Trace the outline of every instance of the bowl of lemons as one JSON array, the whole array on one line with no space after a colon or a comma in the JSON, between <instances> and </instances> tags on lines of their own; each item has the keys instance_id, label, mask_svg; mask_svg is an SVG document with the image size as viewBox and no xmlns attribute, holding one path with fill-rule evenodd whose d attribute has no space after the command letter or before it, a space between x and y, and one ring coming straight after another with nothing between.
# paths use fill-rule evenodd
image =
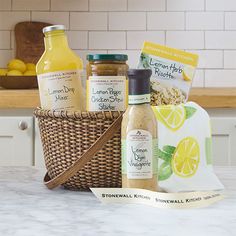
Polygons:
<instances>
[{"instance_id":1,"label":"bowl of lemons","mask_svg":"<svg viewBox=\"0 0 236 236\"><path fill-rule=\"evenodd\" d=\"M28 89L37 88L38 86L36 72L36 68L35 64L31 63L26 63L23 61L19 59L13 59L8 62L7 67L8 68L0 68L0 86L6 89Z\"/></svg>"}]
</instances>

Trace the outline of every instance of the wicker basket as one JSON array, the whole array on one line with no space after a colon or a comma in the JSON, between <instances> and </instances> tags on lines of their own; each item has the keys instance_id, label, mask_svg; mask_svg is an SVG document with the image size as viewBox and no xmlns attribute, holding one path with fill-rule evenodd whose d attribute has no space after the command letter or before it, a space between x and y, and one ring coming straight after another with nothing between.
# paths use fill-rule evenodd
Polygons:
<instances>
[{"instance_id":1,"label":"wicker basket","mask_svg":"<svg viewBox=\"0 0 236 236\"><path fill-rule=\"evenodd\" d=\"M48 172L45 177L46 186L52 188L62 184L65 188L73 190L86 190L92 187L121 187L121 141L120 126L122 113L116 112L81 112L50 111L37 108L34 113L38 120L43 148L46 167ZM107 136L108 131L110 131L110 137ZM111 128L116 122L116 127ZM51 185L47 183L54 181Z\"/></svg>"}]
</instances>

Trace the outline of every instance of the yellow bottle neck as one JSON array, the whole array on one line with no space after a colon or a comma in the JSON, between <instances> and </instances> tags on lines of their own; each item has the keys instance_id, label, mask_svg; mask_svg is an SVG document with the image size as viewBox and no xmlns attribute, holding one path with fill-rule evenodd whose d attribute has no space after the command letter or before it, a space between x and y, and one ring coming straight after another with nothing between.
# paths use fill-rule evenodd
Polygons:
<instances>
[{"instance_id":1,"label":"yellow bottle neck","mask_svg":"<svg viewBox=\"0 0 236 236\"><path fill-rule=\"evenodd\" d=\"M65 49L69 49L67 38L64 31L62 30L55 30L57 31L52 31L45 33L44 42L45 46L45 50L49 50L50 51L56 49L56 50Z\"/></svg>"}]
</instances>

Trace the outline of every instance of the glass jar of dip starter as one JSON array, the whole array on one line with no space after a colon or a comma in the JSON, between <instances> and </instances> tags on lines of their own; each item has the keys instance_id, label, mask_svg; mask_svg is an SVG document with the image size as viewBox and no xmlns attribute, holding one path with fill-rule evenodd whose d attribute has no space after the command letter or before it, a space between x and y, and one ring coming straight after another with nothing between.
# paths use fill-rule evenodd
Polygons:
<instances>
[{"instance_id":1,"label":"glass jar of dip starter","mask_svg":"<svg viewBox=\"0 0 236 236\"><path fill-rule=\"evenodd\" d=\"M87 102L86 100L87 111L125 111L128 103L128 87L127 76L128 66L126 63L128 59L128 56L123 54L96 54L94 55L87 55L87 59L89 62L87 65Z\"/></svg>"}]
</instances>

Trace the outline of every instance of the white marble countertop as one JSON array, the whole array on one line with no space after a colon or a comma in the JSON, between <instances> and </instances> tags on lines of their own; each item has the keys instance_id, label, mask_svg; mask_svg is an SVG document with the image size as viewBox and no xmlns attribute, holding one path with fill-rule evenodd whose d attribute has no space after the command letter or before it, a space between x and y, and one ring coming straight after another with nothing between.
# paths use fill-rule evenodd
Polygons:
<instances>
[{"instance_id":1,"label":"white marble countertop","mask_svg":"<svg viewBox=\"0 0 236 236\"><path fill-rule=\"evenodd\" d=\"M15 235L20 236L59 236L64 235L72 236L76 235L87 236L98 236L102 235L117 236L125 235L146 236L152 235L165 236L170 236L174 235L183 236L236 236L236 167L227 167L215 168L217 174L225 186L227 198L207 208L186 210L160 209L147 206L138 205L102 204L95 198L91 192L72 192L61 188L54 190L49 190L42 184L43 171L34 168L12 167L0 167L0 235L9 236Z\"/></svg>"}]
</instances>

